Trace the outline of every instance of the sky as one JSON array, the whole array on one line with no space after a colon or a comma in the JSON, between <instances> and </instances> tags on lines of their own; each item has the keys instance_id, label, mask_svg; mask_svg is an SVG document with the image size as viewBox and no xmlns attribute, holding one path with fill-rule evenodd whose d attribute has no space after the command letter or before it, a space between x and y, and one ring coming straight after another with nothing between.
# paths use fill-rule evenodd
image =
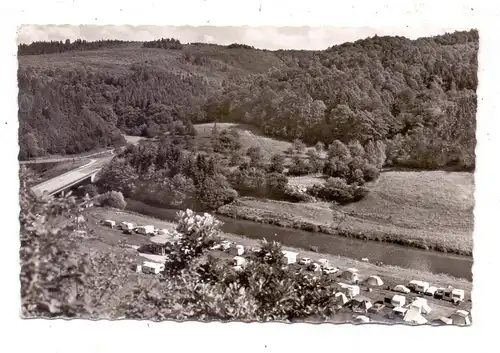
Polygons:
<instances>
[{"instance_id":1,"label":"sky","mask_svg":"<svg viewBox=\"0 0 500 353\"><path fill-rule=\"evenodd\" d=\"M378 35L396 35L403 36L413 39L420 37L442 34L448 32L453 32L458 29L425 27L378 28L362 27L355 28L319 27L227 27L205 26L196 27L188 26L132 26L128 25L120 26L109 25L105 26L85 25L78 26L66 25L24 25L18 28L18 43L29 43L35 41L63 40L67 39L74 40L79 38L90 41L105 39L144 41L162 38L178 38L182 43L193 42L204 42L225 45L233 43L247 44L257 48L270 50L285 49L322 50L334 45Z\"/></svg>"}]
</instances>

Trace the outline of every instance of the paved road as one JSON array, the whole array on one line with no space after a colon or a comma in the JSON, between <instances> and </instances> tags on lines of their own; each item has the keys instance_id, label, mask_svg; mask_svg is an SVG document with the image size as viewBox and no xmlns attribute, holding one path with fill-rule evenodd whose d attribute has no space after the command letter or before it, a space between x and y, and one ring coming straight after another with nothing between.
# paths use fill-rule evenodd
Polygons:
<instances>
[{"instance_id":1,"label":"paved road","mask_svg":"<svg viewBox=\"0 0 500 353\"><path fill-rule=\"evenodd\" d=\"M64 157L42 158L33 160L23 161L19 161L20 164L30 164L51 163L69 161L88 158L106 154L111 153L113 154L114 149L110 149L110 150L100 152L88 155L82 155L70 157Z\"/></svg>"},{"instance_id":2,"label":"paved road","mask_svg":"<svg viewBox=\"0 0 500 353\"><path fill-rule=\"evenodd\" d=\"M31 189L38 195L42 195L45 190L51 193L60 189L67 185L71 184L78 180L82 179L90 175L99 170L113 158L113 156L108 156L101 158L92 160L87 164L42 183L35 186Z\"/></svg>"}]
</instances>

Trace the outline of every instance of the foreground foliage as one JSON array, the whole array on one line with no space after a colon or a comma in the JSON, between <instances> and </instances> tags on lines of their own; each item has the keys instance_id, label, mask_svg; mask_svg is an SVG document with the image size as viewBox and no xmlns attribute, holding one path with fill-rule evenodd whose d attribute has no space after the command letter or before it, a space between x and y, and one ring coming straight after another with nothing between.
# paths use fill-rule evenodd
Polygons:
<instances>
[{"instance_id":1,"label":"foreground foliage","mask_svg":"<svg viewBox=\"0 0 500 353\"><path fill-rule=\"evenodd\" d=\"M232 320L236 319L250 321L288 320L319 314L327 317L333 313L332 297L333 285L326 279L315 280L298 273L287 271L279 244L263 242L252 262L239 271L226 262L212 258L208 253L209 249L220 236L220 222L208 214L200 216L189 210L180 212L177 231L181 236L179 240L167 246L169 252L165 272L162 277L137 277L133 270L133 260L127 255L118 253L108 254L93 251L89 253L78 250L81 242L89 238L80 210L72 197L57 199L37 199L24 186L20 192L21 206L21 303L23 317L119 317L161 320L165 319Z\"/></svg>"}]
</instances>

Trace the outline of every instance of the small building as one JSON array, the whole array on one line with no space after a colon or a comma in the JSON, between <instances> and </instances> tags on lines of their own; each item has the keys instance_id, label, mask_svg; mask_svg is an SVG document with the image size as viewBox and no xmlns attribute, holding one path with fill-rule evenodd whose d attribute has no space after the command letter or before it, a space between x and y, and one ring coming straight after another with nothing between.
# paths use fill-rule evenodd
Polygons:
<instances>
[{"instance_id":1,"label":"small building","mask_svg":"<svg viewBox=\"0 0 500 353\"><path fill-rule=\"evenodd\" d=\"M240 256L244 254L245 250L243 245L242 245L237 244L230 247L229 252L230 254L236 256Z\"/></svg>"},{"instance_id":2,"label":"small building","mask_svg":"<svg viewBox=\"0 0 500 353\"><path fill-rule=\"evenodd\" d=\"M400 295L394 295L391 300L391 304L395 307L402 307L404 306L406 302L406 298L404 296Z\"/></svg>"},{"instance_id":3,"label":"small building","mask_svg":"<svg viewBox=\"0 0 500 353\"><path fill-rule=\"evenodd\" d=\"M341 277L342 278L353 283L357 283L359 280L359 275L357 269L350 268L342 272Z\"/></svg>"},{"instance_id":4,"label":"small building","mask_svg":"<svg viewBox=\"0 0 500 353\"><path fill-rule=\"evenodd\" d=\"M155 230L154 226L150 225L146 225L144 226L140 226L136 228L136 231L137 233L145 235L154 234L154 230Z\"/></svg>"},{"instance_id":5,"label":"small building","mask_svg":"<svg viewBox=\"0 0 500 353\"><path fill-rule=\"evenodd\" d=\"M297 259L298 253L285 250L282 250L282 252L285 258L286 263L289 264L296 263L297 261Z\"/></svg>"},{"instance_id":6,"label":"small building","mask_svg":"<svg viewBox=\"0 0 500 353\"><path fill-rule=\"evenodd\" d=\"M470 313L464 310L458 310L448 318L452 319L452 324L455 325L463 326L467 326L471 324Z\"/></svg>"},{"instance_id":7,"label":"small building","mask_svg":"<svg viewBox=\"0 0 500 353\"><path fill-rule=\"evenodd\" d=\"M366 281L366 283L368 286L379 287L377 286L382 286L384 283L380 277L375 275L373 276L369 276Z\"/></svg>"},{"instance_id":8,"label":"small building","mask_svg":"<svg viewBox=\"0 0 500 353\"><path fill-rule=\"evenodd\" d=\"M103 224L106 226L111 227L109 228L114 228L116 224L116 222L112 220L107 220L103 221Z\"/></svg>"}]
</instances>

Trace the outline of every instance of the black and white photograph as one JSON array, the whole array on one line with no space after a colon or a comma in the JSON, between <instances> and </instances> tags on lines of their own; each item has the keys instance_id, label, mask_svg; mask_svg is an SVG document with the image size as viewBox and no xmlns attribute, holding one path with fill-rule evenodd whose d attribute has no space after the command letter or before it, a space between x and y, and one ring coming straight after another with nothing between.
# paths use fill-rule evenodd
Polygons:
<instances>
[{"instance_id":1,"label":"black and white photograph","mask_svg":"<svg viewBox=\"0 0 500 353\"><path fill-rule=\"evenodd\" d=\"M479 38L482 32L475 28L433 30L404 27L389 32L372 27L228 27L209 25L202 26L60 25L21 25L17 32L20 210L20 314L22 318L126 319L159 321L256 322L454 326L472 326L474 200Z\"/></svg>"}]
</instances>

